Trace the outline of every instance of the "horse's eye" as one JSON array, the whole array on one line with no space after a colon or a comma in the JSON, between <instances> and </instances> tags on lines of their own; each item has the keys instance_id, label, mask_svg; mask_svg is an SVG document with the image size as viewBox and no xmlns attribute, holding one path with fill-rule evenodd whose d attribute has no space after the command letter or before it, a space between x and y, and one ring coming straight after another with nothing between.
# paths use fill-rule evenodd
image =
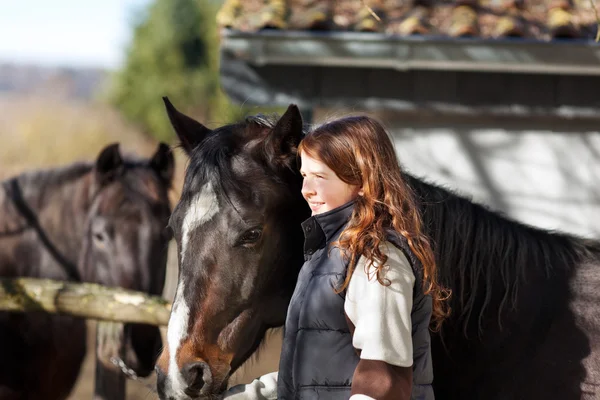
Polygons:
<instances>
[{"instance_id":1,"label":"horse's eye","mask_svg":"<svg viewBox=\"0 0 600 400\"><path fill-rule=\"evenodd\" d=\"M104 247L109 240L113 237L114 232L114 228L112 224L108 223L106 220L99 218L92 222L91 230L90 234L93 242L95 246L100 247Z\"/></svg>"},{"instance_id":2,"label":"horse's eye","mask_svg":"<svg viewBox=\"0 0 600 400\"><path fill-rule=\"evenodd\" d=\"M107 238L106 234L102 232L94 232L92 236L94 245L99 248L104 248L106 244Z\"/></svg>"},{"instance_id":3,"label":"horse's eye","mask_svg":"<svg viewBox=\"0 0 600 400\"><path fill-rule=\"evenodd\" d=\"M254 228L247 231L239 238L238 242L242 245L250 245L254 244L259 241L262 235L262 229L258 228Z\"/></svg>"}]
</instances>

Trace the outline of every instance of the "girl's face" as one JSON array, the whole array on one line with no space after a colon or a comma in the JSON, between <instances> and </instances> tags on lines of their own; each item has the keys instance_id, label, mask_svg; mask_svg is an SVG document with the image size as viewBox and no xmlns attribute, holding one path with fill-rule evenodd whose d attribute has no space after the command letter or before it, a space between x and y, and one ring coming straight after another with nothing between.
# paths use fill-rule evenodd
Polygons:
<instances>
[{"instance_id":1,"label":"girl's face","mask_svg":"<svg viewBox=\"0 0 600 400\"><path fill-rule=\"evenodd\" d=\"M301 166L300 171L303 178L302 194L308 203L312 211L312 215L323 213L334 209L356 198L361 192L360 187L356 185L350 185L340 180L333 170L319 160L302 153L301 156Z\"/></svg>"}]
</instances>

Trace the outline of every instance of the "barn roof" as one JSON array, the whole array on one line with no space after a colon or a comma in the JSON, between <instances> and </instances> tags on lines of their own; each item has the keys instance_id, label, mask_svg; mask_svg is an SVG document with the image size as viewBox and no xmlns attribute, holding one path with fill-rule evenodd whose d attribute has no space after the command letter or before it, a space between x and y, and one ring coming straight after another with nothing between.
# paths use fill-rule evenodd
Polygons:
<instances>
[{"instance_id":1,"label":"barn roof","mask_svg":"<svg viewBox=\"0 0 600 400\"><path fill-rule=\"evenodd\" d=\"M275 29L290 31L361 32L376 32L395 37L419 36L425 38L431 37L496 39L503 38L519 38L540 41L567 40L594 40L597 30L597 17L591 0L407 0L338 0L334 1L296 0L226 0L217 16L220 26L243 32L256 32Z\"/></svg>"}]
</instances>

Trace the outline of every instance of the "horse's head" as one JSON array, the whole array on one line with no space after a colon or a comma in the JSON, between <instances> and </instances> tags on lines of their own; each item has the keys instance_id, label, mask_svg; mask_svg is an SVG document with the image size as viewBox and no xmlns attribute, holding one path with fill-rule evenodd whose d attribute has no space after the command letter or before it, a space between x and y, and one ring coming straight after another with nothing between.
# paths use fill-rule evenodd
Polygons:
<instances>
[{"instance_id":1,"label":"horse's head","mask_svg":"<svg viewBox=\"0 0 600 400\"><path fill-rule=\"evenodd\" d=\"M181 197L172 214L169 223L177 243L179 264L179 279L167 333L168 342L157 364L159 396L164 399L191 399L207 397L224 389L230 376L257 348L267 329L284 324L287 307L302 260L302 233L300 223L311 214L300 194L301 178L297 171L295 153L303 134L302 119L297 106L291 106L279 120L273 121L260 117L249 117L243 122L211 130L179 112L165 99L169 116L184 149L190 157Z\"/></svg>"},{"instance_id":2,"label":"horse's head","mask_svg":"<svg viewBox=\"0 0 600 400\"><path fill-rule=\"evenodd\" d=\"M101 150L90 176L88 213L85 222L85 234L78 264L83 281L99 283L108 286L116 286L161 296L165 280L168 241L169 237L165 231L170 213L168 194L174 168L174 158L166 144L160 144L154 155L149 159L132 161L121 156L118 144L113 144ZM126 326L125 340L127 353L125 363L139 375L146 376L152 372L156 356L160 351L162 345L159 327L133 324ZM119 348L113 343L106 343L109 348ZM109 342L115 339L103 338Z\"/></svg>"}]
</instances>

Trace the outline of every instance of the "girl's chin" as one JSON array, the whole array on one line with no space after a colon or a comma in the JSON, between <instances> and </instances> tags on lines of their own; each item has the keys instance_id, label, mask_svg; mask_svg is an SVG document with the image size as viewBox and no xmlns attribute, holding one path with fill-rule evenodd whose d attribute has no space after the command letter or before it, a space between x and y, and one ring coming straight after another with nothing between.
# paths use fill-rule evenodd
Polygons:
<instances>
[{"instance_id":1,"label":"girl's chin","mask_svg":"<svg viewBox=\"0 0 600 400\"><path fill-rule=\"evenodd\" d=\"M309 204L310 209L312 210L312 214L315 215L320 213L323 212L324 208L324 203L321 203L317 204Z\"/></svg>"}]
</instances>

